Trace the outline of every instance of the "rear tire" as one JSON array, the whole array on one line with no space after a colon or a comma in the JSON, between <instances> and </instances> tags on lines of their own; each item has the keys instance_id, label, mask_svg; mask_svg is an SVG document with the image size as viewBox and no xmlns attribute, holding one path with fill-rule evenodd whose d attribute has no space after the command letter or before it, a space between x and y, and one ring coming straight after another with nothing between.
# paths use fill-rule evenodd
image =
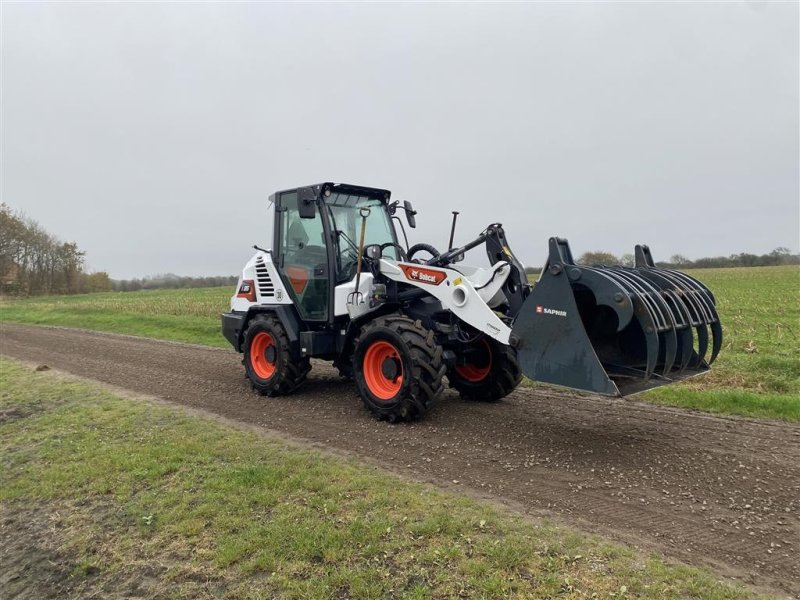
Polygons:
<instances>
[{"instance_id":1,"label":"rear tire","mask_svg":"<svg viewBox=\"0 0 800 600\"><path fill-rule=\"evenodd\" d=\"M444 389L442 379L446 370L442 360L443 350L435 341L433 332L423 327L422 323L400 315L390 315L378 318L364 326L356 342L353 360L355 379L364 404L377 417L391 422L410 421L420 418L440 396Z\"/></svg>"},{"instance_id":2,"label":"rear tire","mask_svg":"<svg viewBox=\"0 0 800 600\"><path fill-rule=\"evenodd\" d=\"M450 387L456 389L464 399L474 401L495 402L510 394L518 385L523 377L515 349L483 335L474 345L484 345L478 349L476 362L450 368L447 375Z\"/></svg>"},{"instance_id":3,"label":"rear tire","mask_svg":"<svg viewBox=\"0 0 800 600\"><path fill-rule=\"evenodd\" d=\"M289 394L302 384L311 368L309 358L293 359L290 352L289 338L283 326L278 319L270 315L263 314L256 316L250 321L244 334L244 363L246 374L254 389L262 395L276 396Z\"/></svg>"}]
</instances>

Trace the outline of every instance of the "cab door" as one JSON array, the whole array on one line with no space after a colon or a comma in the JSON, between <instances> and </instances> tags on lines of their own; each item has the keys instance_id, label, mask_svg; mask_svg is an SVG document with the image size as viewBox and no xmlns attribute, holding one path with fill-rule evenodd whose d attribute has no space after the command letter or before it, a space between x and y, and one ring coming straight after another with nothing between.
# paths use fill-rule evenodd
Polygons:
<instances>
[{"instance_id":1,"label":"cab door","mask_svg":"<svg viewBox=\"0 0 800 600\"><path fill-rule=\"evenodd\" d=\"M314 218L301 218L298 209L298 196L296 191L282 193L278 198L279 206L278 242L275 247L279 253L279 269L285 284L293 298L302 319L309 321L327 321L329 307L330 279L328 269L328 254L323 220L318 206Z\"/></svg>"}]
</instances>

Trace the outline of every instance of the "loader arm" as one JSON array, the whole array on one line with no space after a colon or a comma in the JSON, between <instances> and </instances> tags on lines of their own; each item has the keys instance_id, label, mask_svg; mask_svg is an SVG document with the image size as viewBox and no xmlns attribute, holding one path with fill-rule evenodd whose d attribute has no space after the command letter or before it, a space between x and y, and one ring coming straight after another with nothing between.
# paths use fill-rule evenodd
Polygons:
<instances>
[{"instance_id":1,"label":"loader arm","mask_svg":"<svg viewBox=\"0 0 800 600\"><path fill-rule=\"evenodd\" d=\"M528 282L524 267L511 250L501 223L495 223L490 225L472 241L458 248L449 250L427 261L427 265L444 267L460 259L466 252L485 243L487 255L491 265L495 265L501 261L506 262L511 270L502 287L507 303L505 311L507 317L516 317L530 292L530 286Z\"/></svg>"},{"instance_id":2,"label":"loader arm","mask_svg":"<svg viewBox=\"0 0 800 600\"><path fill-rule=\"evenodd\" d=\"M510 345L511 330L488 305L468 277L458 271L444 267L434 268L414 263L406 263L385 259L380 259L380 274L393 281L413 286L434 297L441 302L443 308L451 312L462 321L505 345Z\"/></svg>"}]
</instances>

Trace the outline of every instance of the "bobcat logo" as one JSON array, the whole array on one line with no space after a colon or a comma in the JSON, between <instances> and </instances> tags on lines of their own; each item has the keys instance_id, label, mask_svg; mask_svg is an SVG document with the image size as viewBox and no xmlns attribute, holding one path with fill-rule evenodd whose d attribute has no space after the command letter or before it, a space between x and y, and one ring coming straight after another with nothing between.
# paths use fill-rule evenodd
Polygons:
<instances>
[{"instance_id":1,"label":"bobcat logo","mask_svg":"<svg viewBox=\"0 0 800 600\"><path fill-rule=\"evenodd\" d=\"M437 270L425 268L414 265L400 265L407 279L418 282L434 285L438 285L448 277L445 272Z\"/></svg>"}]
</instances>

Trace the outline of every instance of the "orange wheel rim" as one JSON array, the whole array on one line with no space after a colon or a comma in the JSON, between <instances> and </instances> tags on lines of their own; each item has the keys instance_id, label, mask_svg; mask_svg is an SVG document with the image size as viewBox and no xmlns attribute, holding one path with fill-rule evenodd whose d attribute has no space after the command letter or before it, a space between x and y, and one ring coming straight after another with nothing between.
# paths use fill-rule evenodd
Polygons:
<instances>
[{"instance_id":1,"label":"orange wheel rim","mask_svg":"<svg viewBox=\"0 0 800 600\"><path fill-rule=\"evenodd\" d=\"M398 350L391 343L384 341L376 341L370 345L365 354L363 361L363 371L366 384L373 396L384 401L390 400L400 391L403 381L403 371L402 362Z\"/></svg>"},{"instance_id":2,"label":"orange wheel rim","mask_svg":"<svg viewBox=\"0 0 800 600\"><path fill-rule=\"evenodd\" d=\"M479 383L488 377L491 371L492 363L492 355L491 348L485 338L481 340L483 345L485 346L488 357L488 363L484 366L480 366L470 363L460 366L456 366L455 370L458 375L465 380L471 383Z\"/></svg>"},{"instance_id":3,"label":"orange wheel rim","mask_svg":"<svg viewBox=\"0 0 800 600\"><path fill-rule=\"evenodd\" d=\"M251 343L250 350L250 362L252 369L259 378L268 379L273 375L276 369L277 350L271 335L265 332L259 332L254 337Z\"/></svg>"}]
</instances>

